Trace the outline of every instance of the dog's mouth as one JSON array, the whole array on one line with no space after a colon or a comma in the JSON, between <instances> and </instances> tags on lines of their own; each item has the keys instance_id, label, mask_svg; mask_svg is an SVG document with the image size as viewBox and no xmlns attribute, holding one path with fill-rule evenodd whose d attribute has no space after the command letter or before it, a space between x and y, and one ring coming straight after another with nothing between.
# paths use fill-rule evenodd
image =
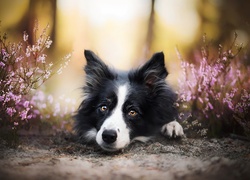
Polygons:
<instances>
[{"instance_id":1,"label":"dog's mouth","mask_svg":"<svg viewBox=\"0 0 250 180\"><path fill-rule=\"evenodd\" d=\"M100 146L103 150L111 152L113 152L121 150L121 148L116 148L114 145L102 144Z\"/></svg>"},{"instance_id":2,"label":"dog's mouth","mask_svg":"<svg viewBox=\"0 0 250 180\"><path fill-rule=\"evenodd\" d=\"M117 144L116 143L108 144L104 142L98 145L102 148L102 149L106 151L113 152L120 151L126 148L129 144L128 142L126 145L122 146L117 146Z\"/></svg>"}]
</instances>

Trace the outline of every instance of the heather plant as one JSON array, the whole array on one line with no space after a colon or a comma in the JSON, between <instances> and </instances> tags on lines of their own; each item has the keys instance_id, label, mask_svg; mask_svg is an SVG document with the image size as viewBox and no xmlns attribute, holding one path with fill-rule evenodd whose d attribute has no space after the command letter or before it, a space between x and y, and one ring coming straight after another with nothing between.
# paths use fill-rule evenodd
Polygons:
<instances>
[{"instance_id":1,"label":"heather plant","mask_svg":"<svg viewBox=\"0 0 250 180\"><path fill-rule=\"evenodd\" d=\"M250 72L250 67L244 64L242 60L245 57L239 55L243 45L238 45L235 43L237 36L235 33L234 41L227 49L220 44L217 51L215 51L207 44L205 35L203 38L203 45L200 52L195 52L194 57L191 63L182 58L178 51L179 58L181 59L182 76L179 80L179 89L178 91L179 97L177 105L180 109L180 113L179 115L185 125L187 130L191 130L197 134L195 135L207 136L219 136L232 133L250 136L250 80L249 76Z\"/></svg>"},{"instance_id":2,"label":"heather plant","mask_svg":"<svg viewBox=\"0 0 250 180\"><path fill-rule=\"evenodd\" d=\"M37 104L32 99L36 96L35 91L37 89L53 75L57 73L60 74L62 70L70 60L70 54L64 57L61 64L54 64L48 61L45 50L50 48L52 41L46 33L48 26L41 31L40 35L38 32L38 25L34 29L34 44L29 44L29 36L25 31L23 34L23 38L20 42L16 43L7 42L7 35L0 33L0 115L0 128L5 127L9 127L15 130L21 127L29 121L29 120L38 118L38 109L36 108Z\"/></svg>"},{"instance_id":3,"label":"heather plant","mask_svg":"<svg viewBox=\"0 0 250 180\"><path fill-rule=\"evenodd\" d=\"M48 95L43 92L43 91L39 90L35 92L35 93L32 97L31 101L30 101L33 106L34 104L34 111L41 121L39 122L49 124L50 128L51 126L52 128L55 133L59 131L66 131L70 132L72 130L72 126L73 122L72 121L72 117L75 112L76 108L76 103L75 99L72 99L63 95L62 95L58 97L54 97L50 94Z\"/></svg>"}]
</instances>

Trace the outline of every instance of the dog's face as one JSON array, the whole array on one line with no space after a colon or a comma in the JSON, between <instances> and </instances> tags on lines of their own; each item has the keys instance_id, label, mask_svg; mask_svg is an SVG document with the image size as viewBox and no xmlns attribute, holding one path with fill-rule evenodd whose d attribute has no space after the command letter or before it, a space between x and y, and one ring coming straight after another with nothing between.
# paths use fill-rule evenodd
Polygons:
<instances>
[{"instance_id":1,"label":"dog's face","mask_svg":"<svg viewBox=\"0 0 250 180\"><path fill-rule=\"evenodd\" d=\"M87 65L85 66L86 78L86 84L84 87L85 98L81 105L77 118L76 128L75 128L85 141L90 141L95 140L100 147L108 151L116 151L125 147L130 143L132 139L144 136L149 136L158 128L165 123L161 119L165 114L162 110L162 105L159 100L170 103L165 104L166 108L172 108L173 94L171 90L168 90L165 82L165 78L168 74L164 65L164 57L163 53L156 54L143 66L138 69L127 72L119 73L114 71L109 68L91 51L85 51L85 56L87 60ZM172 118L172 112L165 118ZM161 95L167 91L168 94L163 95ZM169 96L169 99L162 99Z\"/></svg>"},{"instance_id":2,"label":"dog's face","mask_svg":"<svg viewBox=\"0 0 250 180\"><path fill-rule=\"evenodd\" d=\"M102 97L98 103L97 112L99 120L100 126L97 133L96 137L96 141L103 149L110 150L115 150L123 148L130 143L130 124L133 121L139 121L140 119L139 108L132 102L128 102L128 97L130 93L128 84L122 84L120 85L114 85L113 90L106 90L110 91Z\"/></svg>"}]
</instances>

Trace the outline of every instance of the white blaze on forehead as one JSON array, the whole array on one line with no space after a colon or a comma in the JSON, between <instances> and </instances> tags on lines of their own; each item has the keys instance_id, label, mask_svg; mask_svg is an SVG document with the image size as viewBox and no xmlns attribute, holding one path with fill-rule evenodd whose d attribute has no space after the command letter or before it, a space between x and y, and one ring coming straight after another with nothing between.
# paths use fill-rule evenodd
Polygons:
<instances>
[{"instance_id":1,"label":"white blaze on forehead","mask_svg":"<svg viewBox=\"0 0 250 180\"><path fill-rule=\"evenodd\" d=\"M128 90L127 85L122 85L124 86L120 86L118 89L118 97L117 95L118 99L118 102L116 108L119 109L120 108L121 109L126 99L127 95L128 91L127 93Z\"/></svg>"},{"instance_id":2,"label":"white blaze on forehead","mask_svg":"<svg viewBox=\"0 0 250 180\"><path fill-rule=\"evenodd\" d=\"M123 123L126 125L124 122L123 117L123 110L122 112L123 105L125 102L127 94L127 86L125 85L121 86L118 89L117 97L117 101L118 101L116 106L114 110L113 109L113 113L110 117L110 119L114 119L109 123L112 127L113 123L115 125L123 125Z\"/></svg>"},{"instance_id":3,"label":"white blaze on forehead","mask_svg":"<svg viewBox=\"0 0 250 180\"><path fill-rule=\"evenodd\" d=\"M130 142L129 131L129 130L125 122L123 115L123 106L126 100L126 99L128 92L128 87L126 84L119 87L118 86L117 97L117 102L116 106L113 111L111 115L106 119L101 127L101 128L97 134L96 139L97 142L100 146L103 142L104 143L102 139L102 134L104 130L115 130L117 133L117 139L115 143L115 148L117 148L117 149L125 147Z\"/></svg>"},{"instance_id":4,"label":"white blaze on forehead","mask_svg":"<svg viewBox=\"0 0 250 180\"><path fill-rule=\"evenodd\" d=\"M116 106L113 111L111 115L107 118L102 126L103 127L106 129L111 130L111 129L116 130L123 128L124 129L126 128L126 124L123 118L123 110L122 112L123 104L125 103L127 95L127 92L128 90L126 85L121 85L123 86L118 87L117 98L117 102Z\"/></svg>"}]
</instances>

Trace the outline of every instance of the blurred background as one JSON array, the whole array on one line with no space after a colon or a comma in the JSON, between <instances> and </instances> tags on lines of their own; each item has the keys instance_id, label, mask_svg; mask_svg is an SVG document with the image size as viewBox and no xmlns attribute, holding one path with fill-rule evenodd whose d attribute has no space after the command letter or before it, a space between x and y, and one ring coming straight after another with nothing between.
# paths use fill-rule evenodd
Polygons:
<instances>
[{"instance_id":1,"label":"blurred background","mask_svg":"<svg viewBox=\"0 0 250 180\"><path fill-rule=\"evenodd\" d=\"M150 58L153 53L159 51L163 51L165 55L166 65L170 73L168 80L176 89L177 81L180 68L180 62L175 51L177 47L184 58L189 58L194 50L198 48L204 33L212 40L215 45L222 43L228 43L233 40L235 31L238 34L237 43L243 43L245 49L249 49L250 31L250 15L249 11L250 5L250 0L169 0L10 0L0 0L0 10L1 32L7 32L9 41L16 42L22 39L22 35L24 31L31 35L33 31L34 23L38 21L41 30L49 24L50 27L48 32L53 42L52 46L48 52L48 58L52 61L58 61L65 55L72 52L71 62L61 75L56 75L50 79L46 85L46 91L54 95L63 95L76 99L79 104L80 100L81 88L84 78L84 74L82 70L85 63L85 59L83 55L84 49L91 49L109 65L118 69L127 70L138 66Z\"/></svg>"}]
</instances>

